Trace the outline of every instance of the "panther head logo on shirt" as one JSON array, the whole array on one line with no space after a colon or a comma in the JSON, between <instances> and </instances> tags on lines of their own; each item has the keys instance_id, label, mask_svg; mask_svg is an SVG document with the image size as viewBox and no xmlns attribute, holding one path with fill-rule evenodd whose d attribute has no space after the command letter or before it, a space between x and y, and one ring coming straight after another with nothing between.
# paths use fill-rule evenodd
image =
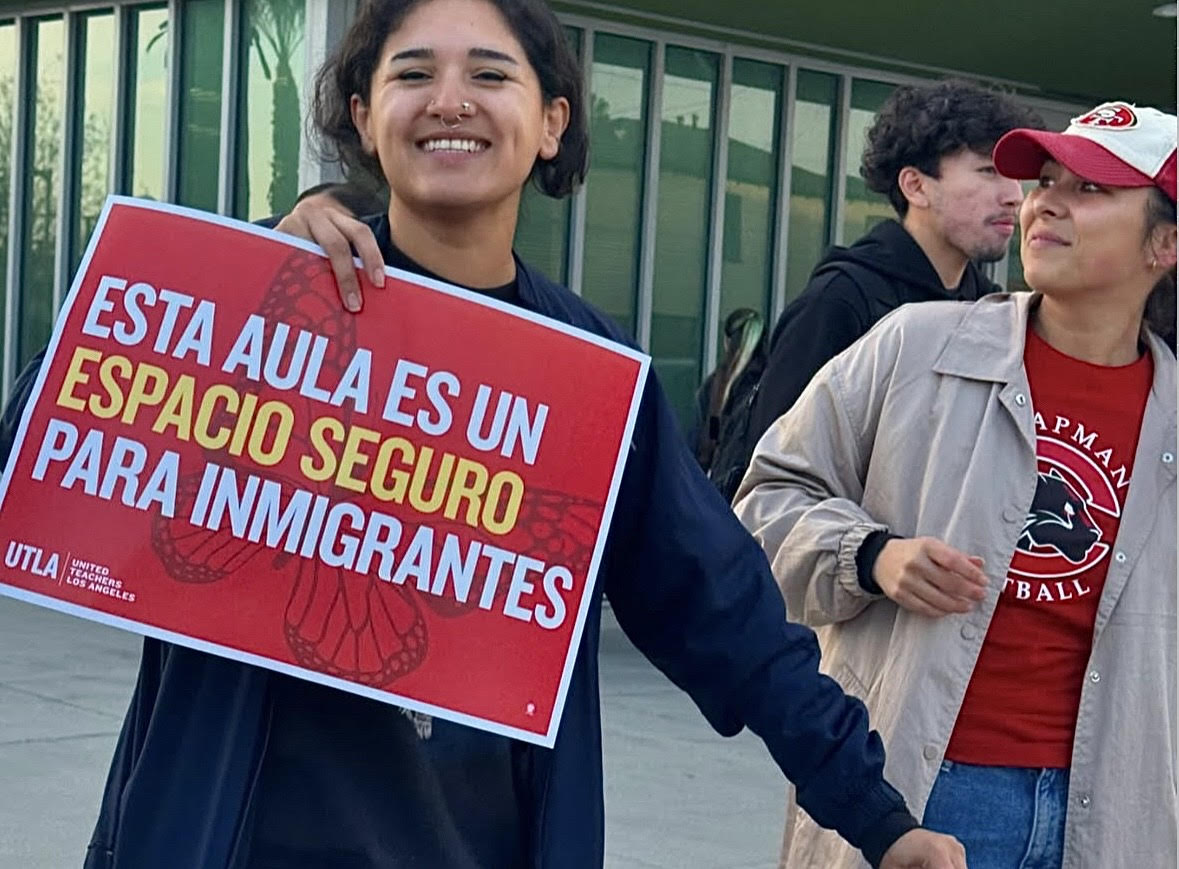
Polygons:
<instances>
[{"instance_id":1,"label":"panther head logo on shirt","mask_svg":"<svg viewBox=\"0 0 1179 869\"><path fill-rule=\"evenodd\" d=\"M1018 544L1029 549L1033 546L1045 546L1054 548L1070 562L1076 564L1083 562L1091 547L1101 539L1102 533L1090 513L1085 499L1081 497L1056 469L1052 468L1047 473L1039 472L1035 495Z\"/></svg>"}]
</instances>

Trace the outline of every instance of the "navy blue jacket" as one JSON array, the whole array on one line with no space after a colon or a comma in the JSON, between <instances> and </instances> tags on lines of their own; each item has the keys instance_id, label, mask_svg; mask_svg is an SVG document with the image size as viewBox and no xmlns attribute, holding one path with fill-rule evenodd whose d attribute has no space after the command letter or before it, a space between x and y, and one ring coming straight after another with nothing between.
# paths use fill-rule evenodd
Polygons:
<instances>
[{"instance_id":1,"label":"navy blue jacket","mask_svg":"<svg viewBox=\"0 0 1179 869\"><path fill-rule=\"evenodd\" d=\"M529 835L529 869L597 869L603 865L604 829L598 675L598 653L602 591L608 596L621 627L640 650L692 698L718 733L732 736L746 726L763 738L777 763L796 786L799 803L823 826L835 828L875 865L893 841L916 824L898 793L882 779L883 744L868 728L866 709L818 672L819 650L812 631L787 621L783 602L763 553L701 471L686 444L654 374L644 394L604 556L554 749L525 746L527 774L520 815ZM85 869L220 869L230 864L257 778L269 711L266 670L147 638L137 683L115 753ZM521 302L542 314L625 344L618 328L572 293L521 263L518 270ZM0 428L0 458L6 458L36 366L22 374Z\"/></svg>"}]
</instances>

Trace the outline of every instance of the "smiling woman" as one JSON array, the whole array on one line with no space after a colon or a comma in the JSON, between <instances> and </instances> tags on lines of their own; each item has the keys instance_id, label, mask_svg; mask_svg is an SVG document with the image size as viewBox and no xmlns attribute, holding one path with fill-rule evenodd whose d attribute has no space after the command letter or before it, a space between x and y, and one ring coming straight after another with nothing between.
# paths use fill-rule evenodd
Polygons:
<instances>
[{"instance_id":1,"label":"smiling woman","mask_svg":"<svg viewBox=\"0 0 1179 869\"><path fill-rule=\"evenodd\" d=\"M883 758L860 705L819 674L811 633L788 622L764 558L690 455L658 379L646 381L595 587L588 604L555 745L550 751L443 720L421 731L392 706L148 640L139 684L110 777L86 869L168 865L245 869L443 867L450 869L601 869L604 855L597 647L603 591L632 641L693 698L719 732L756 731L797 787L800 804L882 868L964 869L960 847L951 838L920 830L883 774ZM315 115L324 141L347 165L383 175L391 190L387 213L356 222L331 209L279 227L304 231L331 253L337 277L356 279L349 238L379 285L385 264L464 286L611 341L624 342L621 331L591 306L514 256L512 246L522 192L529 180L552 198L568 195L586 175L587 136L581 72L558 22L543 0L369 0L316 80ZM562 496L531 521L521 484L474 464L430 467L429 444L326 423L319 433L312 472L359 491L360 442L386 472L376 486L392 501L435 493L434 509L497 533L520 516L553 551L578 550L577 510ZM561 621L556 609L517 610L513 590L526 584L524 561L510 569L496 562L507 586L506 614L548 626ZM395 295L373 294L368 317L396 318ZM465 337L453 324L439 323L438 341L462 342ZM478 607L495 603L490 572ZM518 648L487 648L488 656L524 654ZM439 640L423 627L418 649ZM545 573L545 588L564 579ZM368 624L363 608L348 617Z\"/></svg>"},{"instance_id":2,"label":"smiling woman","mask_svg":"<svg viewBox=\"0 0 1179 869\"><path fill-rule=\"evenodd\" d=\"M316 78L314 114L324 150L347 166L385 178L390 185L389 219L399 246L418 264L464 286L485 289L509 283L516 272L510 244L515 229L523 186L530 179L543 194L556 198L570 194L585 178L589 153L581 69L556 18L541 3L516 1L471 3L467 0L406 1L363 4L354 28ZM481 226L480 256L455 259L453 242L473 225ZM379 258L365 238L357 247L370 269ZM345 295L350 309L359 310L359 295ZM309 227L302 233L322 241L322 234ZM436 20L449 23L441 35L434 31ZM342 287L353 285L337 268ZM422 231L433 223L443 234ZM289 221L279 228L298 232ZM346 234L357 243L355 231Z\"/></svg>"},{"instance_id":3,"label":"smiling woman","mask_svg":"<svg viewBox=\"0 0 1179 869\"><path fill-rule=\"evenodd\" d=\"M450 188L440 204L511 206L513 214L524 182L531 177L543 193L557 198L569 194L585 177L588 147L580 71L557 22L530 3L471 3L464 0L436 0L428 5L415 2L368 4L360 14L367 19L363 36L342 46L336 63L324 67L317 81L315 112L319 129L343 161L401 181L392 196L421 204L425 191ZM428 141L458 138L474 143L463 150L490 153L487 160L445 164L417 159ZM426 47L431 20L450 20L446 39ZM410 187L399 169L421 171L420 187ZM495 185L501 196L491 195L484 185Z\"/></svg>"}]
</instances>

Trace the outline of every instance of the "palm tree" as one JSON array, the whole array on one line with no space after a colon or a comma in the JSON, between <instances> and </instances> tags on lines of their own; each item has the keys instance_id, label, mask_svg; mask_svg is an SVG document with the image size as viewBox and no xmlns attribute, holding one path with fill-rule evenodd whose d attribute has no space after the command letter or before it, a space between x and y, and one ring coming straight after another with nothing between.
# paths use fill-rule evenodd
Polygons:
<instances>
[{"instance_id":1,"label":"palm tree","mask_svg":"<svg viewBox=\"0 0 1179 869\"><path fill-rule=\"evenodd\" d=\"M273 96L271 108L271 177L267 201L271 214L288 210L298 193L298 172L301 120L298 88L291 63L302 43L304 27L304 0L252 0L249 5L248 40L255 50L265 78L272 83Z\"/></svg>"}]
</instances>

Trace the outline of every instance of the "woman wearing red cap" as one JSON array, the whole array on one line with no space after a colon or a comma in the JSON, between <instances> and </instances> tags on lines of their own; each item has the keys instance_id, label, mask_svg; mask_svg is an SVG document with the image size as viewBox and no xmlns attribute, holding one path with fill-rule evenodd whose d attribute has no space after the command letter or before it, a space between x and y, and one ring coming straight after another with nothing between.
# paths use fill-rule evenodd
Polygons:
<instances>
[{"instance_id":1,"label":"woman wearing red cap","mask_svg":"<svg viewBox=\"0 0 1179 869\"><path fill-rule=\"evenodd\" d=\"M405 716L393 706L157 640L146 639L138 682L115 755L85 865L91 869L601 869L605 855L597 651L603 592L630 639L691 696L716 730L732 735L746 727L760 735L809 808L883 869L965 869L961 848L952 838L922 830L882 775L883 753L860 704L819 673L813 633L788 622L764 556L696 465L654 375L645 384L594 592L581 613L586 627L575 653L555 746L545 749L452 722ZM570 194L587 172L588 126L582 69L545 0L366 0L317 78L315 112L318 131L348 166L380 173L389 186L388 210L350 227L378 280L386 265L452 283L611 341L626 340L603 315L514 256L512 243L523 187L530 181L554 199ZM342 219L321 207L311 234L326 243ZM335 248L337 274L356 279L347 244ZM396 319L396 295L389 293L366 315ZM463 341L461 329L439 322L438 342ZM14 429L0 418L0 458ZM554 521L549 542L565 539ZM20 418L18 398L6 422ZM522 654L497 646L488 654Z\"/></svg>"},{"instance_id":2,"label":"woman wearing red cap","mask_svg":"<svg viewBox=\"0 0 1179 869\"><path fill-rule=\"evenodd\" d=\"M1176 359L1159 334L1174 334L1176 239L1176 118L1154 110L1109 102L1075 119L1063 134L1017 129L998 141L993 163L1007 177L1037 181L1021 207L1022 259L1031 294L998 295L973 303L930 303L902 308L820 372L799 401L763 438L737 496L736 510L770 557L791 617L818 628L826 671L866 702L887 746L886 773L930 828L955 835L965 846L970 869L1085 867L1120 869L1174 865L1176 858ZM791 806L784 840L784 866L858 867L858 856Z\"/></svg>"}]
</instances>

